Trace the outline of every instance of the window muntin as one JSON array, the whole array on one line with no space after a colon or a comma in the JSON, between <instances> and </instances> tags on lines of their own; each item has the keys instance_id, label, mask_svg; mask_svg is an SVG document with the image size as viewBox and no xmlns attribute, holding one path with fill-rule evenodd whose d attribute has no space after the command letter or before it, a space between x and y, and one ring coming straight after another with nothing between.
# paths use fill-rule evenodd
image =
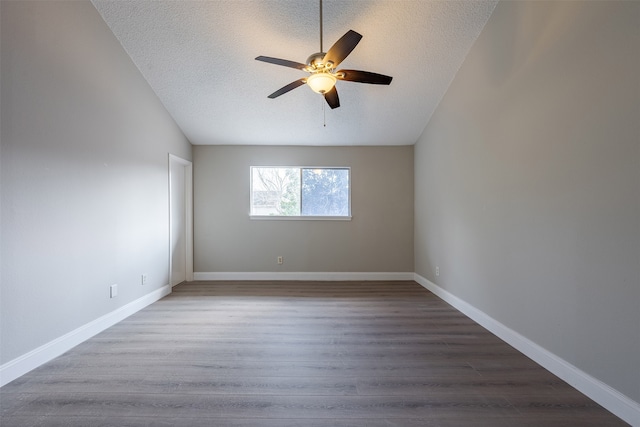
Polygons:
<instances>
[{"instance_id":1,"label":"window muntin","mask_svg":"<svg viewBox=\"0 0 640 427\"><path fill-rule=\"evenodd\" d=\"M277 218L329 218L350 218L350 169L345 167L261 167L251 167L251 188L250 215L254 217Z\"/></svg>"}]
</instances>

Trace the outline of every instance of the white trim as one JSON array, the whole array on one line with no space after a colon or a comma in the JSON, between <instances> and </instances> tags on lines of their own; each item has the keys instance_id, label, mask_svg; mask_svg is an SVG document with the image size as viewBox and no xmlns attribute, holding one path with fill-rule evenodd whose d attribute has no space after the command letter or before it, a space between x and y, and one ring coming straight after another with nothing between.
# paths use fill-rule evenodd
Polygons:
<instances>
[{"instance_id":1,"label":"white trim","mask_svg":"<svg viewBox=\"0 0 640 427\"><path fill-rule=\"evenodd\" d=\"M617 416L634 426L640 426L640 404L549 351L489 316L485 313L459 298L425 278L415 273L414 280L427 289L448 303L530 358Z\"/></svg>"},{"instance_id":2,"label":"white trim","mask_svg":"<svg viewBox=\"0 0 640 427\"><path fill-rule=\"evenodd\" d=\"M314 216L310 215L302 216L287 216L265 215L250 215L250 220L278 220L309 221L317 220L326 221L351 221L353 216Z\"/></svg>"},{"instance_id":3,"label":"white trim","mask_svg":"<svg viewBox=\"0 0 640 427\"><path fill-rule=\"evenodd\" d=\"M414 273L408 272L194 272L194 280L227 280L231 281L238 280L283 280L281 281L294 280L327 281L396 281L414 280Z\"/></svg>"},{"instance_id":4,"label":"white trim","mask_svg":"<svg viewBox=\"0 0 640 427\"><path fill-rule=\"evenodd\" d=\"M185 170L185 255L186 281L194 281L193 272L193 163L170 153L168 155L168 175L169 197L169 281L172 281L172 252L173 245L171 241L172 222L171 219L171 163L176 163L184 166Z\"/></svg>"},{"instance_id":5,"label":"white trim","mask_svg":"<svg viewBox=\"0 0 640 427\"><path fill-rule=\"evenodd\" d=\"M166 285L150 293L86 324L27 353L0 366L0 387L5 385L17 378L63 354L67 351L142 309L171 293L170 285Z\"/></svg>"}]
</instances>

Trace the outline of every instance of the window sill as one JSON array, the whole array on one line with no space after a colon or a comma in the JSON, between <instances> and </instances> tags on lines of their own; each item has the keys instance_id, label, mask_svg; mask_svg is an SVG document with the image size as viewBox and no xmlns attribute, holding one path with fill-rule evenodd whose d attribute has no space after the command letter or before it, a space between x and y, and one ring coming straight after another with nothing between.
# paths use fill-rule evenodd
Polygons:
<instances>
[{"instance_id":1,"label":"window sill","mask_svg":"<svg viewBox=\"0 0 640 427\"><path fill-rule=\"evenodd\" d=\"M286 216L264 215L251 215L248 217L252 220L282 220L305 221L351 221L353 216Z\"/></svg>"}]
</instances>

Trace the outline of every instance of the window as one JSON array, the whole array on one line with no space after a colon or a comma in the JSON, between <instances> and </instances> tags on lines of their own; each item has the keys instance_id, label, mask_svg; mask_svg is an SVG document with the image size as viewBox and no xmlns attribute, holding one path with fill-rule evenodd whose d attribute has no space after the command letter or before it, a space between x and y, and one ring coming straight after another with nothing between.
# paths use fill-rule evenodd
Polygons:
<instances>
[{"instance_id":1,"label":"window","mask_svg":"<svg viewBox=\"0 0 640 427\"><path fill-rule=\"evenodd\" d=\"M279 217L296 218L313 218L350 219L350 168L306 167L251 167L251 192L250 213L252 217L260 217L275 218Z\"/></svg>"}]
</instances>

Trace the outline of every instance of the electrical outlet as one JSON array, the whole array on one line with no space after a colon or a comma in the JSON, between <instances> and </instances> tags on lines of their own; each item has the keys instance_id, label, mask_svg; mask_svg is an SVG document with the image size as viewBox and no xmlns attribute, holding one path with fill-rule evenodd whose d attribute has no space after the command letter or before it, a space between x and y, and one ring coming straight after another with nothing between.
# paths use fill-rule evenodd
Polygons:
<instances>
[{"instance_id":1,"label":"electrical outlet","mask_svg":"<svg viewBox=\"0 0 640 427\"><path fill-rule=\"evenodd\" d=\"M281 264L279 265L283 264L283 256L278 256L277 259L277 264Z\"/></svg>"},{"instance_id":2,"label":"electrical outlet","mask_svg":"<svg viewBox=\"0 0 640 427\"><path fill-rule=\"evenodd\" d=\"M110 287L110 298L114 298L117 296L118 292L118 285L116 284L112 284Z\"/></svg>"},{"instance_id":3,"label":"electrical outlet","mask_svg":"<svg viewBox=\"0 0 640 427\"><path fill-rule=\"evenodd\" d=\"M435 268L435 272L436 276L439 276L440 271L439 270L439 266L436 266Z\"/></svg>"},{"instance_id":4,"label":"electrical outlet","mask_svg":"<svg viewBox=\"0 0 640 427\"><path fill-rule=\"evenodd\" d=\"M141 285L146 285L147 283L147 276L146 274L142 274L141 277Z\"/></svg>"}]
</instances>

